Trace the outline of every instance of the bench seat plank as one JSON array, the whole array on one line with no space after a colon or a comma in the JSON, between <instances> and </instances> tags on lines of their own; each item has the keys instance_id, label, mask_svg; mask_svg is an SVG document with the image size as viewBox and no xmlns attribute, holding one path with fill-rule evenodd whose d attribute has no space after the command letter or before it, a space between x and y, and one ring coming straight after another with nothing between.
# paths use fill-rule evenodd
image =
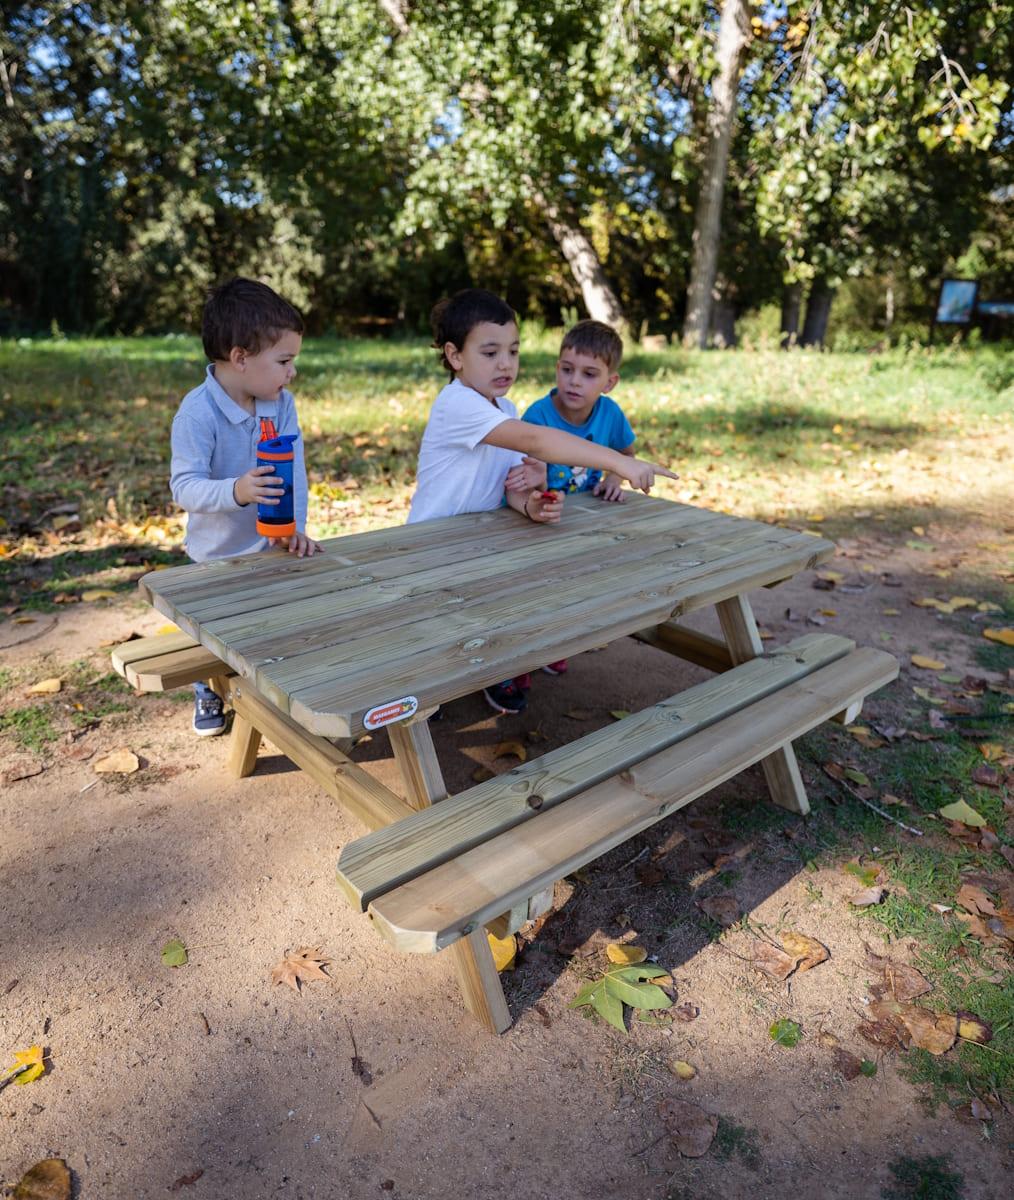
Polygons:
<instances>
[{"instance_id":1,"label":"bench seat plank","mask_svg":"<svg viewBox=\"0 0 1014 1200\"><path fill-rule=\"evenodd\" d=\"M373 898L557 804L704 728L709 724L852 652L855 643L832 634L808 634L788 644L583 738L448 799L389 828L380 830L343 847L338 864L338 882L352 904L364 910ZM530 804L533 797L541 798L537 809Z\"/></svg>"},{"instance_id":2,"label":"bench seat plank","mask_svg":"<svg viewBox=\"0 0 1014 1200\"><path fill-rule=\"evenodd\" d=\"M232 673L213 653L202 646L197 645L190 648L135 661L126 664L124 673L128 682L138 690L150 692L170 690L217 675Z\"/></svg>"},{"instance_id":3,"label":"bench seat plank","mask_svg":"<svg viewBox=\"0 0 1014 1200\"><path fill-rule=\"evenodd\" d=\"M572 797L373 900L368 910L379 932L400 950L422 953L438 951L564 875L583 866L824 721L858 699L890 682L898 673L897 661L887 653L866 647L770 694L618 775Z\"/></svg>"},{"instance_id":4,"label":"bench seat plank","mask_svg":"<svg viewBox=\"0 0 1014 1200\"><path fill-rule=\"evenodd\" d=\"M160 655L196 647L199 643L182 631L139 637L113 647L110 652L113 665L117 672L124 676L126 665L142 659L156 657Z\"/></svg>"}]
</instances>

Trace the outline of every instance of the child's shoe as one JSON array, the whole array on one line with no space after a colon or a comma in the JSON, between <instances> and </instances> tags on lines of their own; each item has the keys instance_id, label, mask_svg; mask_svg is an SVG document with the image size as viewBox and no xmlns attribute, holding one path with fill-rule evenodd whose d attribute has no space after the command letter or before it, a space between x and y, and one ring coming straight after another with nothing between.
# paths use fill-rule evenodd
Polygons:
<instances>
[{"instance_id":1,"label":"child's shoe","mask_svg":"<svg viewBox=\"0 0 1014 1200\"><path fill-rule=\"evenodd\" d=\"M226 723L223 702L214 691L203 684L197 683L194 687L195 700L192 726L195 733L203 737L220 735L224 732Z\"/></svg>"},{"instance_id":2,"label":"child's shoe","mask_svg":"<svg viewBox=\"0 0 1014 1200\"><path fill-rule=\"evenodd\" d=\"M517 685L516 681L511 679L484 689L483 693L489 705L499 714L512 715L522 712L527 707L527 700L523 692Z\"/></svg>"},{"instance_id":3,"label":"child's shoe","mask_svg":"<svg viewBox=\"0 0 1014 1200\"><path fill-rule=\"evenodd\" d=\"M568 661L564 659L546 665L542 667L542 671L547 674L553 676L558 676L567 672L568 668Z\"/></svg>"},{"instance_id":4,"label":"child's shoe","mask_svg":"<svg viewBox=\"0 0 1014 1200\"><path fill-rule=\"evenodd\" d=\"M531 677L530 673L525 673L515 677L514 681L517 687L523 691L528 691L531 687Z\"/></svg>"}]
</instances>

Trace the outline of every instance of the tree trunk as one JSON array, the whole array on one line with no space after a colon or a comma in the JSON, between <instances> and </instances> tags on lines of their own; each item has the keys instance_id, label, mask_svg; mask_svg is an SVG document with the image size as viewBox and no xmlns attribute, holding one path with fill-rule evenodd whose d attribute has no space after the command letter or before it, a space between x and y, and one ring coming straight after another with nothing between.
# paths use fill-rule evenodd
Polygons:
<instances>
[{"instance_id":1,"label":"tree trunk","mask_svg":"<svg viewBox=\"0 0 1014 1200\"><path fill-rule=\"evenodd\" d=\"M824 279L816 279L812 285L808 297L801 343L804 347L818 346L823 348L835 289L828 286Z\"/></svg>"},{"instance_id":2,"label":"tree trunk","mask_svg":"<svg viewBox=\"0 0 1014 1200\"><path fill-rule=\"evenodd\" d=\"M626 332L627 324L621 303L610 285L601 262L589 238L579 226L568 221L538 188L532 188L532 198L544 217L581 290L586 310L591 318L610 325L622 332Z\"/></svg>"},{"instance_id":3,"label":"tree trunk","mask_svg":"<svg viewBox=\"0 0 1014 1200\"><path fill-rule=\"evenodd\" d=\"M780 349L787 350L793 348L798 342L799 321L801 308L802 294L802 284L794 283L785 286L782 297L780 332Z\"/></svg>"},{"instance_id":4,"label":"tree trunk","mask_svg":"<svg viewBox=\"0 0 1014 1200\"><path fill-rule=\"evenodd\" d=\"M712 82L712 96L707 118L707 141L693 237L693 258L682 337L684 346L705 348L707 341L712 294L717 268L722 204L730 143L735 119L738 81L744 52L750 37L750 0L723 0L719 26L717 48L718 71Z\"/></svg>"},{"instance_id":5,"label":"tree trunk","mask_svg":"<svg viewBox=\"0 0 1014 1200\"><path fill-rule=\"evenodd\" d=\"M736 322L736 312L734 304L716 295L712 302L709 326L710 330L711 344L719 349L728 349L733 348L737 345Z\"/></svg>"}]
</instances>

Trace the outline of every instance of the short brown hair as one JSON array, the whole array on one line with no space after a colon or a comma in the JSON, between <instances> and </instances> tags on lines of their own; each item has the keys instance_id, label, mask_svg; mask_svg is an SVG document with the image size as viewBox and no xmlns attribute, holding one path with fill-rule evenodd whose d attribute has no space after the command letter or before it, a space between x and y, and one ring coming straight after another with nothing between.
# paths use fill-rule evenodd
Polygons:
<instances>
[{"instance_id":1,"label":"short brown hair","mask_svg":"<svg viewBox=\"0 0 1014 1200\"><path fill-rule=\"evenodd\" d=\"M234 347L239 347L251 354L256 354L278 341L284 332L304 333L304 324L300 313L267 285L248 278L237 277L210 290L202 314L202 344L210 361L226 361Z\"/></svg>"},{"instance_id":2,"label":"short brown hair","mask_svg":"<svg viewBox=\"0 0 1014 1200\"><path fill-rule=\"evenodd\" d=\"M596 357L603 361L610 372L616 371L620 365L623 353L623 343L619 334L609 325L596 320L587 319L579 322L566 333L561 344L560 354L567 350Z\"/></svg>"}]
</instances>

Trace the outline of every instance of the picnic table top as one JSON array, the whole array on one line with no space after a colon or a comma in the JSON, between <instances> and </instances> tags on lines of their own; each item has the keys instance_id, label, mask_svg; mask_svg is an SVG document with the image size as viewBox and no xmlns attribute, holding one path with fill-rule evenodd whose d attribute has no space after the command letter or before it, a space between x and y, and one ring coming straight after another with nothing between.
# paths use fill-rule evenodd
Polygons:
<instances>
[{"instance_id":1,"label":"picnic table top","mask_svg":"<svg viewBox=\"0 0 1014 1200\"><path fill-rule=\"evenodd\" d=\"M330 737L348 736L387 722L391 705L424 709L693 610L787 578L830 558L835 546L822 538L655 497L629 494L625 504L610 504L588 495L568 496L559 526L537 526L505 508L326 540L324 554L301 560L279 551L156 571L143 578L139 588L153 606L202 643L308 731Z\"/></svg>"}]
</instances>

